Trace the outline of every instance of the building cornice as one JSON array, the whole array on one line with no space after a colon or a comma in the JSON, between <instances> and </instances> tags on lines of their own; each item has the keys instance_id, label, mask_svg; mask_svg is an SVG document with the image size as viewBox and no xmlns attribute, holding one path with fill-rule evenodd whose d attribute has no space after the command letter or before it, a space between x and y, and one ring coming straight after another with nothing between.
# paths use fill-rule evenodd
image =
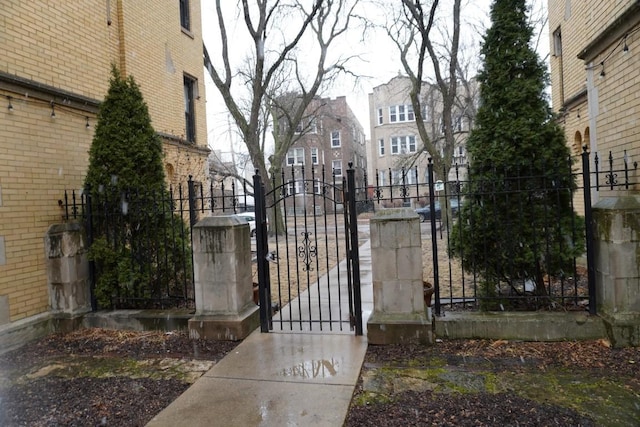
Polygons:
<instances>
[{"instance_id":1,"label":"building cornice","mask_svg":"<svg viewBox=\"0 0 640 427\"><path fill-rule=\"evenodd\" d=\"M580 91L569 98L565 100L562 106L561 111L568 111L576 106L581 104L587 101L588 94L586 86Z\"/></svg>"},{"instance_id":2,"label":"building cornice","mask_svg":"<svg viewBox=\"0 0 640 427\"><path fill-rule=\"evenodd\" d=\"M632 28L640 23L640 0L635 0L625 11L590 42L587 46L583 48L577 56L580 59L588 63L591 61L619 39L629 32Z\"/></svg>"},{"instance_id":3,"label":"building cornice","mask_svg":"<svg viewBox=\"0 0 640 427\"><path fill-rule=\"evenodd\" d=\"M170 145L174 145L186 150L203 154L208 155L211 151L208 147L204 147L196 145L195 143L189 142L183 138L173 135L160 132L157 132L157 135L161 137L164 141L166 143Z\"/></svg>"},{"instance_id":4,"label":"building cornice","mask_svg":"<svg viewBox=\"0 0 640 427\"><path fill-rule=\"evenodd\" d=\"M46 102L51 102L88 113L96 114L100 105L100 101L42 83L15 75L0 71L0 89L20 95Z\"/></svg>"}]
</instances>

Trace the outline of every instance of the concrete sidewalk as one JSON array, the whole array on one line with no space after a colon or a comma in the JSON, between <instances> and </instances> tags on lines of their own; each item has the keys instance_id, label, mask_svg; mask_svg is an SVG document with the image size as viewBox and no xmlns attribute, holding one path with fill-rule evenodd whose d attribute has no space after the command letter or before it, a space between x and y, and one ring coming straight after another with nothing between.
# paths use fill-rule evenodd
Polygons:
<instances>
[{"instance_id":1,"label":"concrete sidewalk","mask_svg":"<svg viewBox=\"0 0 640 427\"><path fill-rule=\"evenodd\" d=\"M364 336L356 337L354 333L322 331L306 332L281 332L261 333L257 329L228 355L198 380L183 394L148 423L149 427L204 426L342 426L344 422L367 348L366 323L372 308L372 292L370 243L366 242L360 248L361 286L363 297L363 323L366 327ZM336 274L336 269L345 267L342 263L328 274Z\"/></svg>"}]
</instances>

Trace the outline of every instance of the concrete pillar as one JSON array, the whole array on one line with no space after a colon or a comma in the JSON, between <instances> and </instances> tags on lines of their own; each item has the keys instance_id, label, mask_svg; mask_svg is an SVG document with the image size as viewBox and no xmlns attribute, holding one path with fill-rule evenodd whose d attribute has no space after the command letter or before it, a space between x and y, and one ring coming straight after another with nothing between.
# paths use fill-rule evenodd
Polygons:
<instances>
[{"instance_id":1,"label":"concrete pillar","mask_svg":"<svg viewBox=\"0 0 640 427\"><path fill-rule=\"evenodd\" d=\"M596 302L599 315L603 318L610 340L615 347L640 346L640 196L625 196L621 197L601 199L593 208L594 230L594 244L596 283Z\"/></svg>"},{"instance_id":2,"label":"concrete pillar","mask_svg":"<svg viewBox=\"0 0 640 427\"><path fill-rule=\"evenodd\" d=\"M241 340L259 326L259 317L258 308L253 301L251 257L251 249L248 223L235 216L216 216L204 218L193 227L193 243L196 314L189 322L189 330L191 338L205 338L223 340Z\"/></svg>"},{"instance_id":3,"label":"concrete pillar","mask_svg":"<svg viewBox=\"0 0 640 427\"><path fill-rule=\"evenodd\" d=\"M370 221L373 292L373 311L367 323L368 342L372 344L385 344L415 341L433 343L432 327L425 310L423 292L423 271L420 224L418 215L411 209L401 208L378 211Z\"/></svg>"},{"instance_id":4,"label":"concrete pillar","mask_svg":"<svg viewBox=\"0 0 640 427\"><path fill-rule=\"evenodd\" d=\"M50 306L53 313L74 316L86 313L91 310L89 282L89 271L83 231L80 223L73 223L58 224L50 226L45 236L45 251L47 278Z\"/></svg>"}]
</instances>

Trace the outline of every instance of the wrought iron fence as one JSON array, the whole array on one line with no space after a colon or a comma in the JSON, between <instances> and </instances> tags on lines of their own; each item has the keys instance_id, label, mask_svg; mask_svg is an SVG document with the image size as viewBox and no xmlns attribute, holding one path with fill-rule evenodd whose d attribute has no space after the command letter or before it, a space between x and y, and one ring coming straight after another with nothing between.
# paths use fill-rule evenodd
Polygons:
<instances>
[{"instance_id":1,"label":"wrought iron fence","mask_svg":"<svg viewBox=\"0 0 640 427\"><path fill-rule=\"evenodd\" d=\"M585 149L577 164L566 158L565 164L515 167L495 175L509 177L503 180L477 179L469 164L456 164L448 171L440 171L438 181L430 164L424 180L420 180L417 167L376 173L374 184L366 187L367 198L358 201L363 210L404 206L414 208L422 221L424 280L435 285L435 313L440 316L442 305L451 310L468 308L494 310L586 310L596 313L591 206L592 194L602 190L631 189L637 185L637 162L631 162L626 152L617 160L611 152L605 168L596 152L593 156ZM487 235L478 245L472 247L463 233L481 234ZM560 198L573 211L584 211L584 218L569 215L560 208ZM478 216L492 211L486 207L493 204L501 209L486 217ZM534 230L523 236L525 226Z\"/></svg>"},{"instance_id":2,"label":"wrought iron fence","mask_svg":"<svg viewBox=\"0 0 640 427\"><path fill-rule=\"evenodd\" d=\"M75 220L84 222L90 253L90 273L92 308L159 308L180 307L193 308L195 303L191 238L191 229L201 215L230 214L252 209L248 203L248 189L244 185L239 195L236 183L213 182L206 186L189 179L188 183L174 186L163 192L139 190L133 191L116 191L108 186L97 190L65 191L63 200L58 202L63 211L63 221Z\"/></svg>"}]
</instances>

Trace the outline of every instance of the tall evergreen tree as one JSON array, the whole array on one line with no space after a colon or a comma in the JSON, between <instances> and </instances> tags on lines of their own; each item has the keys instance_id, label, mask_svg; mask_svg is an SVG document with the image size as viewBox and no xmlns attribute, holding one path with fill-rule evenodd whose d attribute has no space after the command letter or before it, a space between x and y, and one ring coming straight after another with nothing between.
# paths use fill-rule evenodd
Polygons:
<instances>
[{"instance_id":1,"label":"tall evergreen tree","mask_svg":"<svg viewBox=\"0 0 640 427\"><path fill-rule=\"evenodd\" d=\"M114 301L135 298L166 298L175 282L183 278L190 264L190 248L184 222L180 217L173 215L164 178L162 143L152 126L147 106L140 90L133 77L123 78L114 65L108 92L100 107L94 136L90 150L89 165L84 186L92 198L94 215L92 228L94 240L90 249L90 257L95 262L97 277L95 292L98 304L103 308L112 305Z\"/></svg>"},{"instance_id":2,"label":"tall evergreen tree","mask_svg":"<svg viewBox=\"0 0 640 427\"><path fill-rule=\"evenodd\" d=\"M109 90L99 110L95 132L90 151L89 166L85 182L94 191L103 189L108 185L114 187L119 191L143 188L147 189L164 190L165 186L162 159L162 143L152 126L147 106L140 90L133 77L123 78L117 68L113 66Z\"/></svg>"},{"instance_id":3,"label":"tall evergreen tree","mask_svg":"<svg viewBox=\"0 0 640 427\"><path fill-rule=\"evenodd\" d=\"M482 48L483 67L478 77L480 85L480 102L475 125L466 144L470 159L469 182L459 221L453 229L451 254L462 259L465 269L474 271L483 277L485 296L491 295L499 283L508 283L517 294L524 292L526 279L534 282L536 295L547 295L544 274L559 274L563 271L570 271L573 257L583 252L583 239L575 236L573 230L579 223L571 204L575 183L571 173L570 153L561 128L553 119L545 92L548 77L543 64L530 45L533 32L528 22L525 0L495 0L491 9L492 26L487 30Z\"/></svg>"}]
</instances>

